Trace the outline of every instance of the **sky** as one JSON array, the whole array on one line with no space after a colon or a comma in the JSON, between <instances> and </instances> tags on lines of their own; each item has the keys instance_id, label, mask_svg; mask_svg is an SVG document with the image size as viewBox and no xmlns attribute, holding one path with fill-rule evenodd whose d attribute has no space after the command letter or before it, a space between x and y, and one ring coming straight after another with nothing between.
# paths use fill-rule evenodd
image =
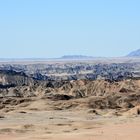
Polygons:
<instances>
[{"instance_id":1,"label":"sky","mask_svg":"<svg viewBox=\"0 0 140 140\"><path fill-rule=\"evenodd\" d=\"M0 0L0 58L44 58L59 57L65 55L81 55L109 57L118 57L123 56L127 54L132 51L140 48L140 0Z\"/></svg>"}]
</instances>

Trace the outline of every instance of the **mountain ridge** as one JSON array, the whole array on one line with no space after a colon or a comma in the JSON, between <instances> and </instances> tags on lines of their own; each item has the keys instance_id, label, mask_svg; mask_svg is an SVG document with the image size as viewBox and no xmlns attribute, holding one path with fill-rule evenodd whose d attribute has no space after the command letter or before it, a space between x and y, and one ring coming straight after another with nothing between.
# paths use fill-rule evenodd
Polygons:
<instances>
[{"instance_id":1,"label":"mountain ridge","mask_svg":"<svg viewBox=\"0 0 140 140\"><path fill-rule=\"evenodd\" d=\"M140 49L133 51L128 54L127 57L140 57Z\"/></svg>"},{"instance_id":2,"label":"mountain ridge","mask_svg":"<svg viewBox=\"0 0 140 140\"><path fill-rule=\"evenodd\" d=\"M62 59L90 59L95 58L93 56L79 55L65 55L60 58Z\"/></svg>"}]
</instances>

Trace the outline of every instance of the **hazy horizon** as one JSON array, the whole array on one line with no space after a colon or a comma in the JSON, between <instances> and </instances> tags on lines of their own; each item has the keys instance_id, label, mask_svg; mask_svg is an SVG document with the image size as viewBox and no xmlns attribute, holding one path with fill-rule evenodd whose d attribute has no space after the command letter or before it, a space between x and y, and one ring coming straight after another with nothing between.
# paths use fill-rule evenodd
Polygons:
<instances>
[{"instance_id":1,"label":"hazy horizon","mask_svg":"<svg viewBox=\"0 0 140 140\"><path fill-rule=\"evenodd\" d=\"M64 55L83 55L97 57L121 57L126 55L132 51L136 50L140 48L140 39L139 41L140 33L140 0L119 0L115 1L107 0L106 1L102 0L97 1L95 0L70 0L72 1L58 0L60 1L54 0L49 1L47 0L26 0L22 1L16 0L6 0L1 2L0 7L0 20L1 18L0 27L0 58L56 58L60 57Z\"/></svg>"}]
</instances>

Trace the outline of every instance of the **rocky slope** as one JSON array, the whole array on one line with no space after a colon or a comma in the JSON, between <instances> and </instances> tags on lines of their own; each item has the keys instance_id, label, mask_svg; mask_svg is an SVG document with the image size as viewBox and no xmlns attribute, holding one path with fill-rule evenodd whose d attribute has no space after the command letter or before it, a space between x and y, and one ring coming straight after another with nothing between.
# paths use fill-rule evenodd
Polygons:
<instances>
[{"instance_id":1,"label":"rocky slope","mask_svg":"<svg viewBox=\"0 0 140 140\"><path fill-rule=\"evenodd\" d=\"M13 106L24 103L25 102L29 102L34 98L38 99L39 98L54 101L55 104L51 104L53 109L56 105L58 109L65 109L68 107L69 109L74 107L83 107L87 109L102 109L100 110L109 109L119 110L119 114L122 111L128 111L140 105L140 80L134 80L130 79L119 81L113 81L115 82L104 80L78 80L60 81L34 80L33 78L29 77L25 74L20 72L8 71L1 71L0 76L0 80L1 84L0 89L0 108L2 109L10 105ZM136 114L139 114L139 107L136 111ZM67 101L66 103L64 102Z\"/></svg>"}]
</instances>

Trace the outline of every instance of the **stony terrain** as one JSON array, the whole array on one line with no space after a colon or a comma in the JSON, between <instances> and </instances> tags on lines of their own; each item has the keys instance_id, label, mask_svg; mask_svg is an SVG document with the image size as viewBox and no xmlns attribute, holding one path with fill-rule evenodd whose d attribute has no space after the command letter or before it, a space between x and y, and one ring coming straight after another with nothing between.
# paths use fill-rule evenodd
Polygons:
<instances>
[{"instance_id":1,"label":"stony terrain","mask_svg":"<svg viewBox=\"0 0 140 140\"><path fill-rule=\"evenodd\" d=\"M35 80L42 80L47 81L45 80L54 81L61 81L68 80L66 81L83 79L92 80L102 79L112 81L117 81L126 79L131 78L135 79L140 77L140 62L139 64L140 59L138 58L131 59L127 58L121 59L117 58L119 59L110 60L106 59L96 60L88 60L90 61L85 60L81 61L82 60L72 61L56 61L34 62L14 62L10 64L5 62L6 63L0 63L0 68L1 72L4 71L10 71L19 72L24 74L29 77L34 79ZM122 63L118 62L121 61Z\"/></svg>"},{"instance_id":2,"label":"stony terrain","mask_svg":"<svg viewBox=\"0 0 140 140\"><path fill-rule=\"evenodd\" d=\"M66 139L65 135L68 135L67 140L72 139L84 139L107 140L117 139L122 140L132 140L130 133L128 128L139 129L140 101L140 90L139 67L139 63L106 63L96 64L84 62L70 63L64 63L50 64L1 64L0 77L0 125L1 123L0 132L0 139L26 140L38 139L36 140L45 139ZM135 140L139 140L139 133L135 130ZM87 77L88 75L92 75L91 78ZM127 131L123 131L124 128ZM111 128L115 131L109 129Z\"/></svg>"}]
</instances>

